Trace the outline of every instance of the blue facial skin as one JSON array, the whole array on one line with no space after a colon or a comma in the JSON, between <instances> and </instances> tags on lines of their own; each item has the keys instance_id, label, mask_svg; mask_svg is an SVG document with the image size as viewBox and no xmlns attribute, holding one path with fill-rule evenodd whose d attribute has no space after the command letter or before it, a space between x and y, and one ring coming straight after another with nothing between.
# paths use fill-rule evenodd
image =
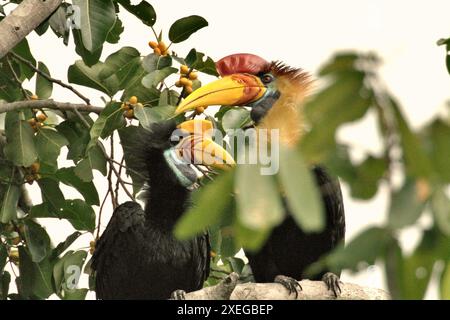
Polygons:
<instances>
[{"instance_id":1,"label":"blue facial skin","mask_svg":"<svg viewBox=\"0 0 450 320\"><path fill-rule=\"evenodd\" d=\"M252 119L257 125L261 120L280 97L280 93L277 89L275 79L273 75L269 73L264 74L258 75L261 80L264 84L266 88L266 92L261 98L254 102L248 105L251 109L250 115Z\"/></svg>"}]
</instances>

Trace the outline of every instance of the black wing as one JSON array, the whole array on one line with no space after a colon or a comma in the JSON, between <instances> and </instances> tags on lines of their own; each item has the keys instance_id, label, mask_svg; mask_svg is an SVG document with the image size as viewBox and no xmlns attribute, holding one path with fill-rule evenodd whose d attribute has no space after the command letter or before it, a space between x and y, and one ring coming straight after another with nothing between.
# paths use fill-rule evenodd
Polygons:
<instances>
[{"instance_id":1,"label":"black wing","mask_svg":"<svg viewBox=\"0 0 450 320\"><path fill-rule=\"evenodd\" d=\"M196 283L193 284L193 287L197 290L202 289L204 281L206 281L209 275L210 267L210 256L211 248L210 243L209 236L206 231L203 235L195 239L193 246L193 260L195 264L195 275Z\"/></svg>"},{"instance_id":2,"label":"black wing","mask_svg":"<svg viewBox=\"0 0 450 320\"><path fill-rule=\"evenodd\" d=\"M133 250L135 242L144 242L144 226L145 218L144 211L138 203L134 202L126 202L116 208L107 227L98 241L92 258L92 268L95 273L96 289L97 299L107 299L114 295L118 288L116 287L121 285L122 279L115 279L119 275L126 277L133 273L131 269L133 266L129 264L128 256L132 256L136 254ZM123 290L123 288L118 289Z\"/></svg>"}]
</instances>

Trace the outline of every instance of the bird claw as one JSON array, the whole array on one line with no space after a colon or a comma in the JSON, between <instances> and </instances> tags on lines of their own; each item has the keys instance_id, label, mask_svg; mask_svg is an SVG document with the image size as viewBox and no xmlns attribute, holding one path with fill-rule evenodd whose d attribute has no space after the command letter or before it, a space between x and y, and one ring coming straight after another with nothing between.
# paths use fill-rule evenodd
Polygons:
<instances>
[{"instance_id":1,"label":"bird claw","mask_svg":"<svg viewBox=\"0 0 450 320\"><path fill-rule=\"evenodd\" d=\"M186 300L186 291L182 290L176 290L172 292L170 300Z\"/></svg>"},{"instance_id":2,"label":"bird claw","mask_svg":"<svg viewBox=\"0 0 450 320\"><path fill-rule=\"evenodd\" d=\"M336 298L340 296L342 292L340 285L343 284L340 280L338 276L336 274L329 272L328 272L323 275L322 280L327 286L328 290L331 290Z\"/></svg>"},{"instance_id":3,"label":"bird claw","mask_svg":"<svg viewBox=\"0 0 450 320\"><path fill-rule=\"evenodd\" d=\"M287 276L281 275L279 275L275 277L274 282L282 285L289 291L289 295L290 295L295 292L295 299L299 298L298 297L298 291L302 291L302 288L298 281L293 278Z\"/></svg>"}]
</instances>

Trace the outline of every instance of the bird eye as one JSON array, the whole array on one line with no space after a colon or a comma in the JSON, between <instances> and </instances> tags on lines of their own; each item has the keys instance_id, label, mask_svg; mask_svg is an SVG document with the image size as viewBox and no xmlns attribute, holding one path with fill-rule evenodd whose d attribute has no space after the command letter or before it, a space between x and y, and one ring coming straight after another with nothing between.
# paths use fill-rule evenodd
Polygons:
<instances>
[{"instance_id":1,"label":"bird eye","mask_svg":"<svg viewBox=\"0 0 450 320\"><path fill-rule=\"evenodd\" d=\"M271 74L266 74L264 75L263 75L261 79L263 83L267 84L273 81L274 78L273 77Z\"/></svg>"}]
</instances>

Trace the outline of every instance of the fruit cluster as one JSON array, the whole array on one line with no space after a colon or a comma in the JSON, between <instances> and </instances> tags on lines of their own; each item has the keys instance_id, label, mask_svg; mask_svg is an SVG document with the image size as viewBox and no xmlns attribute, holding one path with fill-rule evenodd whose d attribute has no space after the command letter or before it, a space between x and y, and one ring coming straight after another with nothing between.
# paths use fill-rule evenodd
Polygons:
<instances>
[{"instance_id":1,"label":"fruit cluster","mask_svg":"<svg viewBox=\"0 0 450 320\"><path fill-rule=\"evenodd\" d=\"M28 122L35 132L38 131L39 128L44 126L44 122L46 121L47 117L44 113L40 112L39 113L35 113L34 117L29 119L28 118Z\"/></svg>"},{"instance_id":2,"label":"fruit cluster","mask_svg":"<svg viewBox=\"0 0 450 320\"><path fill-rule=\"evenodd\" d=\"M142 107L144 106L140 103L138 103L138 98L135 96L133 96L129 98L129 100L123 103L122 103L121 107L124 111L124 112L123 116L128 119L134 119L134 108L137 107Z\"/></svg>"},{"instance_id":3,"label":"fruit cluster","mask_svg":"<svg viewBox=\"0 0 450 320\"><path fill-rule=\"evenodd\" d=\"M96 244L96 241L92 240L94 241L90 241L89 246L89 251L91 255L94 253Z\"/></svg>"},{"instance_id":4,"label":"fruit cluster","mask_svg":"<svg viewBox=\"0 0 450 320\"><path fill-rule=\"evenodd\" d=\"M166 44L162 41L157 42L153 41L151 41L147 44L153 49L154 53L155 54L161 56L165 56L169 54L170 53Z\"/></svg>"},{"instance_id":5,"label":"fruit cluster","mask_svg":"<svg viewBox=\"0 0 450 320\"><path fill-rule=\"evenodd\" d=\"M40 179L41 177L39 173L40 167L40 163L38 162L34 162L29 168L25 168L26 173L25 176L25 181L30 184L33 184L34 181Z\"/></svg>"},{"instance_id":6,"label":"fruit cluster","mask_svg":"<svg viewBox=\"0 0 450 320\"><path fill-rule=\"evenodd\" d=\"M181 65L180 68L180 79L174 84L178 87L183 87L184 91L187 95L191 93L193 90L192 85L193 87L193 81L197 79L198 78L198 74L189 69L189 67L185 65Z\"/></svg>"}]
</instances>

